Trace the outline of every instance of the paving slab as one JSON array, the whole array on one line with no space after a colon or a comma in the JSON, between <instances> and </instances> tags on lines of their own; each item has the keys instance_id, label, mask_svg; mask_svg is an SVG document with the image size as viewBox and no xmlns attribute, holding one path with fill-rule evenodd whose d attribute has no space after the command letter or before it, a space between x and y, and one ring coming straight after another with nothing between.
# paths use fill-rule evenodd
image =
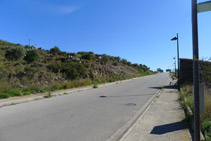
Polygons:
<instances>
[{"instance_id":1,"label":"paving slab","mask_svg":"<svg viewBox=\"0 0 211 141\"><path fill-rule=\"evenodd\" d=\"M189 130L188 124L184 122L185 114L183 109L181 108L178 100L179 96L177 90L170 87L169 87L165 89L164 89L154 102L145 112L136 122L126 133L120 140L121 141L188 141L192 140L191 137Z\"/></svg>"}]
</instances>

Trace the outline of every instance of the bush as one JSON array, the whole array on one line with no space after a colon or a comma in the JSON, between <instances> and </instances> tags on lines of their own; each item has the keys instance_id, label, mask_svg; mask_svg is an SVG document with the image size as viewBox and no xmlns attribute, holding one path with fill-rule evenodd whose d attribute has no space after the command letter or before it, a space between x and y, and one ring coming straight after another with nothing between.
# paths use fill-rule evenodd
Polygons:
<instances>
[{"instance_id":1,"label":"bush","mask_svg":"<svg viewBox=\"0 0 211 141\"><path fill-rule=\"evenodd\" d=\"M31 50L27 52L25 58L24 56L24 60L28 62L29 63L36 62L34 61L39 61L40 57L39 51L37 50Z\"/></svg>"},{"instance_id":2,"label":"bush","mask_svg":"<svg viewBox=\"0 0 211 141\"><path fill-rule=\"evenodd\" d=\"M6 93L10 95L11 96L22 96L23 94L21 90L17 89L10 89L3 92Z\"/></svg>"},{"instance_id":3,"label":"bush","mask_svg":"<svg viewBox=\"0 0 211 141\"><path fill-rule=\"evenodd\" d=\"M204 121L201 125L201 129L204 135L205 135L205 139L208 141L211 139L211 121Z\"/></svg>"},{"instance_id":4,"label":"bush","mask_svg":"<svg viewBox=\"0 0 211 141\"><path fill-rule=\"evenodd\" d=\"M88 60L94 60L95 57L93 53L91 51L90 53L86 53L82 54L81 59Z\"/></svg>"},{"instance_id":5,"label":"bush","mask_svg":"<svg viewBox=\"0 0 211 141\"><path fill-rule=\"evenodd\" d=\"M118 66L118 63L116 62L113 63L114 66Z\"/></svg>"},{"instance_id":6,"label":"bush","mask_svg":"<svg viewBox=\"0 0 211 141\"><path fill-rule=\"evenodd\" d=\"M46 67L52 71L52 72L56 73L61 72L65 74L67 79L72 79L83 78L87 71L87 69L83 64L75 62L64 62L66 63L58 64L51 64Z\"/></svg>"},{"instance_id":7,"label":"bush","mask_svg":"<svg viewBox=\"0 0 211 141\"><path fill-rule=\"evenodd\" d=\"M58 54L62 52L61 51L59 48L60 47L54 46L55 47L50 49L50 53L54 54Z\"/></svg>"},{"instance_id":8,"label":"bush","mask_svg":"<svg viewBox=\"0 0 211 141\"><path fill-rule=\"evenodd\" d=\"M83 79L85 80L81 80L80 82L82 86L85 86L93 84L92 83L91 79Z\"/></svg>"},{"instance_id":9,"label":"bush","mask_svg":"<svg viewBox=\"0 0 211 141\"><path fill-rule=\"evenodd\" d=\"M94 83L93 86L93 88L98 88L98 87L97 83Z\"/></svg>"},{"instance_id":10,"label":"bush","mask_svg":"<svg viewBox=\"0 0 211 141\"><path fill-rule=\"evenodd\" d=\"M13 48L7 51L5 55L5 57L9 60L14 60L12 61L16 60L20 60L24 58L26 52L24 48L22 47L16 47L18 48Z\"/></svg>"},{"instance_id":11,"label":"bush","mask_svg":"<svg viewBox=\"0 0 211 141\"><path fill-rule=\"evenodd\" d=\"M95 80L95 82L99 83L103 83L107 82L107 79L104 77L97 77Z\"/></svg>"},{"instance_id":12,"label":"bush","mask_svg":"<svg viewBox=\"0 0 211 141\"><path fill-rule=\"evenodd\" d=\"M7 93L0 93L0 99L5 99L11 97L11 95Z\"/></svg>"},{"instance_id":13,"label":"bush","mask_svg":"<svg viewBox=\"0 0 211 141\"><path fill-rule=\"evenodd\" d=\"M64 89L74 88L74 84L71 82L67 82L64 87L66 88Z\"/></svg>"},{"instance_id":14,"label":"bush","mask_svg":"<svg viewBox=\"0 0 211 141\"><path fill-rule=\"evenodd\" d=\"M105 64L109 61L109 57L107 55L103 55L100 61Z\"/></svg>"},{"instance_id":15,"label":"bush","mask_svg":"<svg viewBox=\"0 0 211 141\"><path fill-rule=\"evenodd\" d=\"M64 89L64 84L61 83L57 83L53 85L53 87L55 90Z\"/></svg>"},{"instance_id":16,"label":"bush","mask_svg":"<svg viewBox=\"0 0 211 141\"><path fill-rule=\"evenodd\" d=\"M28 95L32 94L32 91L28 89L26 90L24 90L22 91L23 95Z\"/></svg>"},{"instance_id":17,"label":"bush","mask_svg":"<svg viewBox=\"0 0 211 141\"><path fill-rule=\"evenodd\" d=\"M119 57L114 57L114 61L120 62L121 58Z\"/></svg>"}]
</instances>

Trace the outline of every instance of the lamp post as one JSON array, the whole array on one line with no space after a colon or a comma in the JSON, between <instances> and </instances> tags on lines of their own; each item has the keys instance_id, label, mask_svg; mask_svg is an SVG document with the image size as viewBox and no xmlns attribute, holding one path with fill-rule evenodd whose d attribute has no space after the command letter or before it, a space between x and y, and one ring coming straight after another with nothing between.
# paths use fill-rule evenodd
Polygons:
<instances>
[{"instance_id":1,"label":"lamp post","mask_svg":"<svg viewBox=\"0 0 211 141\"><path fill-rule=\"evenodd\" d=\"M176 57L172 58L175 60L174 64L175 66L175 76L176 78Z\"/></svg>"},{"instance_id":2,"label":"lamp post","mask_svg":"<svg viewBox=\"0 0 211 141\"><path fill-rule=\"evenodd\" d=\"M194 91L194 141L200 141L200 104L199 87L199 64L198 57L199 59L198 46L198 15L197 13L209 11L211 11L211 1L209 1L197 4L197 0L192 0L192 31L193 49L193 73Z\"/></svg>"},{"instance_id":3,"label":"lamp post","mask_svg":"<svg viewBox=\"0 0 211 141\"><path fill-rule=\"evenodd\" d=\"M179 54L179 42L178 33L176 34L178 35L170 40L173 41L177 40L177 51L178 65L178 91L180 91L180 67Z\"/></svg>"}]
</instances>

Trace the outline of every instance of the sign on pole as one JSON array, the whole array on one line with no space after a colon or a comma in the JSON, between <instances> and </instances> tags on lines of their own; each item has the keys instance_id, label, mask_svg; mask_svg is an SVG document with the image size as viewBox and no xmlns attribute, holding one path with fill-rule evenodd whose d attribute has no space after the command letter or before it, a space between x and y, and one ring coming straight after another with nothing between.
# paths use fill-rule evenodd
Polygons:
<instances>
[{"instance_id":1,"label":"sign on pole","mask_svg":"<svg viewBox=\"0 0 211 141\"><path fill-rule=\"evenodd\" d=\"M204 12L211 11L211 1L206 1L208 2L203 2L198 4L197 7L197 12L199 13Z\"/></svg>"}]
</instances>

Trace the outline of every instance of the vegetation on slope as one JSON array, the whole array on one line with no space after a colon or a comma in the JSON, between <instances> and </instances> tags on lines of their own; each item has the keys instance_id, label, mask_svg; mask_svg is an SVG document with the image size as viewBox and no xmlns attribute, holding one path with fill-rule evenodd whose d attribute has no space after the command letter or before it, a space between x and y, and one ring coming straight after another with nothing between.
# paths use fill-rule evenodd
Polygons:
<instances>
[{"instance_id":1,"label":"vegetation on slope","mask_svg":"<svg viewBox=\"0 0 211 141\"><path fill-rule=\"evenodd\" d=\"M85 52L71 53L63 52L56 46L50 49L51 50L46 50L32 46L23 46L19 44L15 44L0 40L0 98L7 98L13 96L27 95L32 93L36 93L50 91L58 89L63 89L76 87L94 84L99 83L112 82L117 80L121 80L144 75L152 74L152 72L146 65L138 64L133 64L125 59L118 57L111 56L104 54L95 54L92 52Z\"/></svg>"}]
</instances>

